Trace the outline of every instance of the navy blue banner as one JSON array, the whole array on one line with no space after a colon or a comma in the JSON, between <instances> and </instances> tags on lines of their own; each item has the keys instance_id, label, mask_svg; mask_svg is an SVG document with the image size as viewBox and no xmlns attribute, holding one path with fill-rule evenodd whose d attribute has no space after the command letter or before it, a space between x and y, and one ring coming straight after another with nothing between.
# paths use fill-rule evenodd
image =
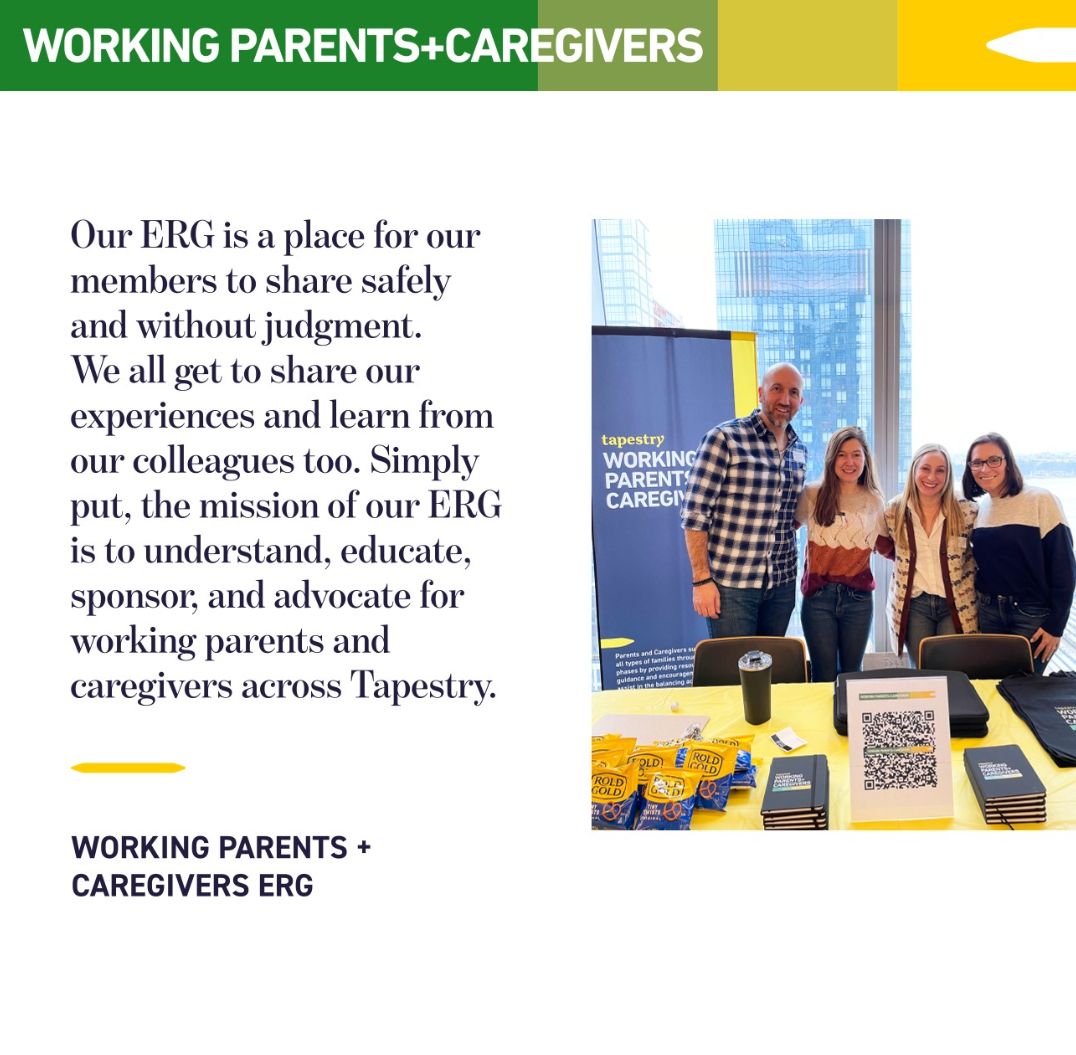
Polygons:
<instances>
[{"instance_id":1,"label":"navy blue banner","mask_svg":"<svg viewBox=\"0 0 1076 1055\"><path fill-rule=\"evenodd\" d=\"M695 643L708 636L705 620L695 614L691 602L691 574L678 512L699 441L714 425L737 416L736 391L747 412L756 405L754 335L716 331L594 327L592 339L592 482L593 532L602 689L689 686Z\"/></svg>"}]
</instances>

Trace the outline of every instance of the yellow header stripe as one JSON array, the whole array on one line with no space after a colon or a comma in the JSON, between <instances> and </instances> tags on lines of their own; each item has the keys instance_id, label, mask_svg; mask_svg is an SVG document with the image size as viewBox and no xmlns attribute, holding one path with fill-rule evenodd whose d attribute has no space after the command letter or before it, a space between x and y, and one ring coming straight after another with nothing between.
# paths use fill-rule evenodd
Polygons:
<instances>
[{"instance_id":1,"label":"yellow header stripe","mask_svg":"<svg viewBox=\"0 0 1076 1055\"><path fill-rule=\"evenodd\" d=\"M83 763L70 767L76 771L82 773L174 773L184 770L185 766L173 763L133 762L122 762L106 763L93 762L89 763Z\"/></svg>"}]
</instances>

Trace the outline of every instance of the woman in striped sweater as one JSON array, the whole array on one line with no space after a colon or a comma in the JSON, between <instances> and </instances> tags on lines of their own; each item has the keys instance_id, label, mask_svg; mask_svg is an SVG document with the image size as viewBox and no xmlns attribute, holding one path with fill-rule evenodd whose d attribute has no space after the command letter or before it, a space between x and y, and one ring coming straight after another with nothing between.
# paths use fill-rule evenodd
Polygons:
<instances>
[{"instance_id":1,"label":"woman in striped sweater","mask_svg":"<svg viewBox=\"0 0 1076 1055\"><path fill-rule=\"evenodd\" d=\"M931 636L975 632L978 626L974 586L975 567L969 542L978 512L974 502L956 498L951 458L945 447L934 443L921 446L914 454L903 493L888 504L886 511L887 526L895 549L895 570L891 579L887 608L898 655L907 650L911 666L917 667L921 640Z\"/></svg>"},{"instance_id":2,"label":"woman in striped sweater","mask_svg":"<svg viewBox=\"0 0 1076 1055\"><path fill-rule=\"evenodd\" d=\"M859 671L870 634L875 583L869 561L881 538L883 550L888 542L884 513L884 498L877 482L866 437L858 427L837 429L828 442L822 479L807 486L800 497L795 520L808 528L807 550L801 587L804 596L801 618L812 664L812 679L817 682L833 682L839 672Z\"/></svg>"}]
</instances>

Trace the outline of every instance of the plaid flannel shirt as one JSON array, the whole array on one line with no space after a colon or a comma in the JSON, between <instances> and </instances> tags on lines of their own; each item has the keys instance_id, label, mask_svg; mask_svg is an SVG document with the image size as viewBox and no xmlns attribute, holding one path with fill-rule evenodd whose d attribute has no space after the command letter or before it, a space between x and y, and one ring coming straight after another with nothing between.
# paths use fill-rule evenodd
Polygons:
<instances>
[{"instance_id":1,"label":"plaid flannel shirt","mask_svg":"<svg viewBox=\"0 0 1076 1055\"><path fill-rule=\"evenodd\" d=\"M719 586L746 588L781 585L796 579L797 553L793 527L795 508L806 479L807 449L790 426L785 430L788 442L783 455L778 451L776 439L763 422L758 408L751 415L718 425L703 438L690 474L681 513L681 526L687 530L707 531L709 564L714 579Z\"/></svg>"}]
</instances>

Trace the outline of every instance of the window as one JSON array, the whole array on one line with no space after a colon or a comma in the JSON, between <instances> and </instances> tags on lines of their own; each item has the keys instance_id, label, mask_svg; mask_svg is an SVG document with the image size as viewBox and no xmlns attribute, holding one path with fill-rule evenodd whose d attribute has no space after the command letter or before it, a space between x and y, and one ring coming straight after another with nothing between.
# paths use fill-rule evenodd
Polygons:
<instances>
[{"instance_id":1,"label":"window","mask_svg":"<svg viewBox=\"0 0 1076 1055\"><path fill-rule=\"evenodd\" d=\"M805 378L806 400L794 424L809 448L809 480L821 477L826 443L836 429L854 421L864 429L877 457L879 446L874 434L875 419L891 421L882 447L890 451L888 477L882 482L888 494L896 494L897 464L905 468L911 454L911 325L909 224L905 221L876 221L868 219L713 220L713 264L716 281L716 310L706 317L690 317L687 327L758 332L758 370L760 377L770 365L787 360L798 366ZM890 273L878 263L887 243L876 244L879 229L895 245L894 235L901 232L899 266L893 277L899 292L899 344L877 352L900 362L887 376L899 376L899 391L878 390L875 381L876 280ZM659 273L651 275L645 246L658 225L622 220L644 236L638 243L644 288L676 314L684 310L677 300L678 288ZM888 647L883 592L879 592L874 629L878 647ZM875 407L883 400L891 412L879 419ZM788 633L801 636L797 615Z\"/></svg>"},{"instance_id":2,"label":"window","mask_svg":"<svg viewBox=\"0 0 1076 1055\"><path fill-rule=\"evenodd\" d=\"M1027 225L1021 233L1024 252L1006 255L996 252L993 225L979 218L971 225L951 217L952 227L932 232L938 244L976 264L964 268L929 257L924 266L933 296L929 345L922 348L906 388L902 376L901 395L913 408L900 467L902 476L908 472L913 451L925 443L942 443L952 456L959 485L971 440L987 432L999 432L1007 439L1026 483L1052 492L1059 501L1070 525L1076 524L1076 445L1065 397L1073 371L1065 296L1043 295L1042 282L1056 281L1059 292L1070 264L1069 248L1050 225ZM1076 669L1076 620L1071 617L1049 671ZM901 310L902 339L911 340L911 317L905 302L908 281L902 281ZM910 255L902 241L902 273L910 269Z\"/></svg>"}]
</instances>

